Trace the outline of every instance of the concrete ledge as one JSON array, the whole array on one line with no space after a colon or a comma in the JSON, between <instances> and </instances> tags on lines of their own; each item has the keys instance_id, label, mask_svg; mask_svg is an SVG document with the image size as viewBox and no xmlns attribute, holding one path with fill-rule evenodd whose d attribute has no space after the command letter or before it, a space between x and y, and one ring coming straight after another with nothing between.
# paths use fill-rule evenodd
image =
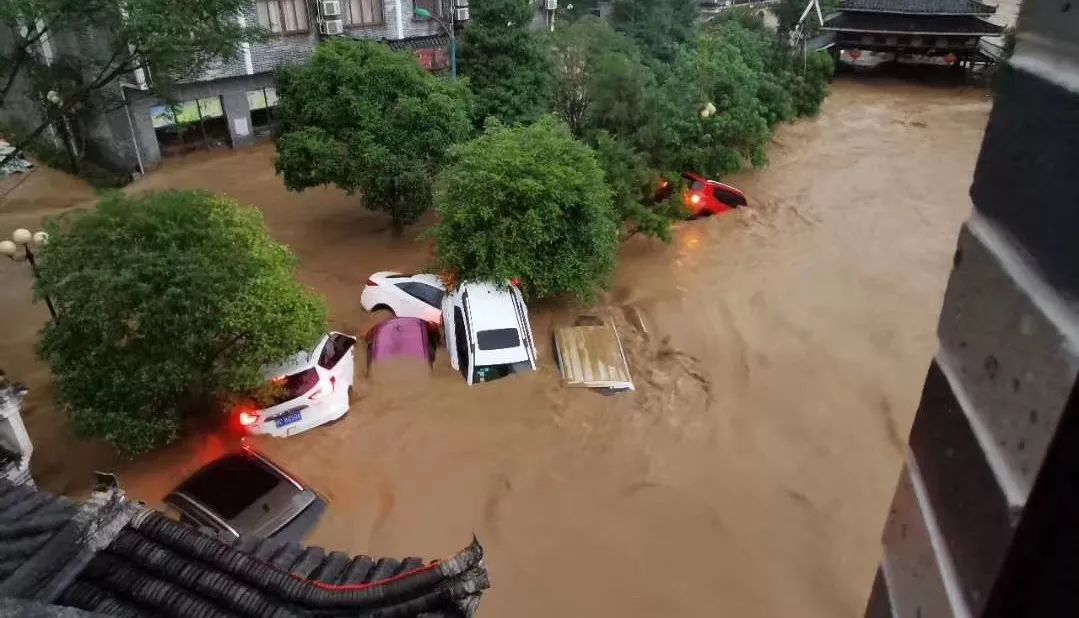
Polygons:
<instances>
[{"instance_id":1,"label":"concrete ledge","mask_svg":"<svg viewBox=\"0 0 1079 618\"><path fill-rule=\"evenodd\" d=\"M922 511L911 479L909 469L905 467L901 474L882 536L883 548L882 570L892 599L893 610L897 616L917 616L950 618L956 615L951 606L940 562L935 554L927 519L933 515Z\"/></svg>"},{"instance_id":2,"label":"concrete ledge","mask_svg":"<svg viewBox=\"0 0 1079 618\"><path fill-rule=\"evenodd\" d=\"M1079 195L1079 94L1026 71L1004 65L999 74L999 89L975 173L971 194L976 209L997 223L1025 248L1053 286L1074 299L1079 295Z\"/></svg>"},{"instance_id":3,"label":"concrete ledge","mask_svg":"<svg viewBox=\"0 0 1079 618\"><path fill-rule=\"evenodd\" d=\"M936 361L930 368L910 437L910 445L928 503L925 510L935 513L937 527L955 567L955 575L967 607L973 615L980 615L1014 534L1014 524L1012 512L981 447L947 379Z\"/></svg>"},{"instance_id":4,"label":"concrete ledge","mask_svg":"<svg viewBox=\"0 0 1079 618\"><path fill-rule=\"evenodd\" d=\"M984 432L982 443L995 467L1012 506L1021 506L1027 499L1079 370L1079 357L1068 338L1034 302L1032 296L1005 270L994 250L965 226L959 236L955 268L947 289L938 327L941 349L938 358L967 412Z\"/></svg>"}]
</instances>

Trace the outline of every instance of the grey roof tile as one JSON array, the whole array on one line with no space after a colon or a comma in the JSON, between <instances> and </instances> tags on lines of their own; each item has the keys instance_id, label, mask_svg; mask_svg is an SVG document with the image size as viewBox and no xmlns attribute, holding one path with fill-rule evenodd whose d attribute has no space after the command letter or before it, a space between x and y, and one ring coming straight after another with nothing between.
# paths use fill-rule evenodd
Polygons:
<instances>
[{"instance_id":1,"label":"grey roof tile","mask_svg":"<svg viewBox=\"0 0 1079 618\"><path fill-rule=\"evenodd\" d=\"M843 0L840 4L840 8L845 10L902 13L973 15L977 14L988 15L995 12L995 7L973 0Z\"/></svg>"}]
</instances>

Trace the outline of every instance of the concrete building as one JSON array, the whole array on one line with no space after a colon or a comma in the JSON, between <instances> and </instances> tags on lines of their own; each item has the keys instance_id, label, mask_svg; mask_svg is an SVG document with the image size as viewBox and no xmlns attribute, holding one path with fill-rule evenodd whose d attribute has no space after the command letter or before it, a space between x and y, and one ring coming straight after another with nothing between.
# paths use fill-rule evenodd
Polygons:
<instances>
[{"instance_id":1,"label":"concrete building","mask_svg":"<svg viewBox=\"0 0 1079 618\"><path fill-rule=\"evenodd\" d=\"M236 19L242 24L259 25L271 33L268 41L244 46L241 54L177 88L168 102L153 93L153 85L141 71L128 76L113 95L125 104L110 112L79 120L87 158L123 173L152 168L164 158L199 149L246 146L268 137L277 100L274 88L274 72L281 67L302 62L309 58L321 41L337 38L384 40L393 48L413 51L422 65L435 72L449 69L448 39L438 22L414 18L416 8L424 8L448 21L452 7L468 3L464 0L253 0ZM25 85L9 98L0 114L0 119L18 128L33 127L39 115ZM76 36L53 37L38 52L46 56L93 54L95 39L106 35L94 32Z\"/></svg>"}]
</instances>

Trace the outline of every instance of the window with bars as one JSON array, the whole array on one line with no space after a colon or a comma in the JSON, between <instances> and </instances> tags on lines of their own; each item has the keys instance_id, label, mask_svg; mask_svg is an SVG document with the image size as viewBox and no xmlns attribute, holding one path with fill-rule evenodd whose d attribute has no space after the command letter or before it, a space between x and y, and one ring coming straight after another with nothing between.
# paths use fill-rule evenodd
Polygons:
<instances>
[{"instance_id":1,"label":"window with bars","mask_svg":"<svg viewBox=\"0 0 1079 618\"><path fill-rule=\"evenodd\" d=\"M379 25L384 24L384 19L383 4L382 0L343 0L345 17L347 25L356 26Z\"/></svg>"},{"instance_id":2,"label":"window with bars","mask_svg":"<svg viewBox=\"0 0 1079 618\"><path fill-rule=\"evenodd\" d=\"M284 34L307 32L309 28L308 12L306 0L257 0L256 5L256 11L259 25L273 33Z\"/></svg>"},{"instance_id":3,"label":"window with bars","mask_svg":"<svg viewBox=\"0 0 1079 618\"><path fill-rule=\"evenodd\" d=\"M431 13L434 17L440 17L443 15L442 4L442 0L414 0L414 9L425 9ZM413 16L415 19L415 14L413 11Z\"/></svg>"}]
</instances>

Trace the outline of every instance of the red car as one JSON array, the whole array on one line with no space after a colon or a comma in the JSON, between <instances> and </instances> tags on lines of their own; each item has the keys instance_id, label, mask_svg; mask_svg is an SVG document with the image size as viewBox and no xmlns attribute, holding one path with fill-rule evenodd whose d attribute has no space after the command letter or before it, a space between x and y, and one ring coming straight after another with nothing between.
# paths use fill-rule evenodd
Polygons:
<instances>
[{"instance_id":1,"label":"red car","mask_svg":"<svg viewBox=\"0 0 1079 618\"><path fill-rule=\"evenodd\" d=\"M681 176L686 180L688 188L684 194L684 203L691 216L703 216L719 214L748 205L747 199L744 193L738 189L729 185L715 181L693 173L685 173ZM671 185L668 181L664 181L656 197L663 200L670 196L672 189Z\"/></svg>"}]
</instances>

